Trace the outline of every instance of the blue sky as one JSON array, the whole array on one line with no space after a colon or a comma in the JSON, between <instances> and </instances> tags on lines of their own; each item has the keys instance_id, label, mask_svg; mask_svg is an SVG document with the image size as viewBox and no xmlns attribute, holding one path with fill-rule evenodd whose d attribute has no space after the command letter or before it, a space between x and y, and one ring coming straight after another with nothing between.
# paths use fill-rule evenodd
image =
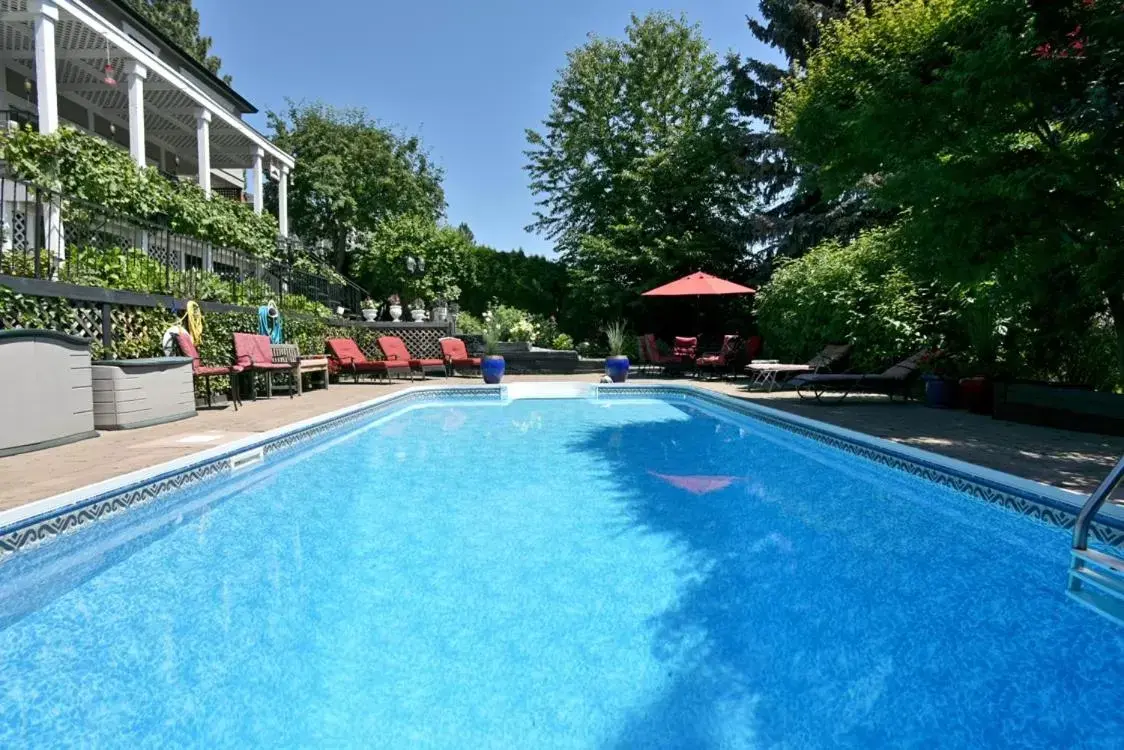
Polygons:
<instances>
[{"instance_id":1,"label":"blue sky","mask_svg":"<svg viewBox=\"0 0 1124 750\"><path fill-rule=\"evenodd\" d=\"M319 100L338 106L362 106L384 123L419 134L444 171L450 223L468 222L479 242L504 250L521 247L529 252L552 254L551 242L524 231L535 209L523 167L524 128L538 127L549 110L551 86L568 50L581 45L590 31L605 36L621 36L631 13L658 9L687 14L719 52L730 50L774 60L776 55L755 42L745 25L745 14L756 11L756 0L711 0L639 3L622 0L325 0L315 3L293 0L196 0L204 33L214 38L214 53L223 58L224 70L234 76L234 87L262 111L282 106L285 98ZM252 124L265 131L265 114L252 117Z\"/></svg>"}]
</instances>

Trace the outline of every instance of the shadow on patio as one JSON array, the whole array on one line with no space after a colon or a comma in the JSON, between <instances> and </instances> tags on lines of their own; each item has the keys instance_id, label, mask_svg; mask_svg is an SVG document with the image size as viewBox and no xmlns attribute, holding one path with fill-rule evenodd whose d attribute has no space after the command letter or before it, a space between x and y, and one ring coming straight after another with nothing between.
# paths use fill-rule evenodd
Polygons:
<instances>
[{"instance_id":1,"label":"shadow on patio","mask_svg":"<svg viewBox=\"0 0 1124 750\"><path fill-rule=\"evenodd\" d=\"M715 390L765 406L882 438L1080 493L1090 493L1124 453L1124 438L1063 430L998 420L960 410L933 409L914 402L904 403L879 396L851 396L842 402L834 404L801 400L792 390L767 393L748 391L743 387L721 384Z\"/></svg>"}]
</instances>

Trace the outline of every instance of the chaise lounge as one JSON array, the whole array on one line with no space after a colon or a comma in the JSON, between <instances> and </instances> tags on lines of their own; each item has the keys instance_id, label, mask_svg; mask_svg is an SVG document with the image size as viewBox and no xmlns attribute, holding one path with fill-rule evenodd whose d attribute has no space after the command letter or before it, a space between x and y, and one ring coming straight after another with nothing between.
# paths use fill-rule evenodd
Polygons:
<instances>
[{"instance_id":1,"label":"chaise lounge","mask_svg":"<svg viewBox=\"0 0 1124 750\"><path fill-rule=\"evenodd\" d=\"M442 352L445 366L448 373L454 374L456 371L466 369L479 371L481 366L481 358L469 356L464 341L454 337L443 337L438 341Z\"/></svg>"},{"instance_id":2,"label":"chaise lounge","mask_svg":"<svg viewBox=\"0 0 1124 750\"><path fill-rule=\"evenodd\" d=\"M921 350L880 373L805 374L796 376L792 381L800 398L813 398L817 401L823 401L825 395L836 401L840 401L853 392L888 395L892 401L896 395L908 400L910 387L919 373L918 367L921 359L927 354L929 350Z\"/></svg>"},{"instance_id":3,"label":"chaise lounge","mask_svg":"<svg viewBox=\"0 0 1124 750\"><path fill-rule=\"evenodd\" d=\"M410 373L410 366L408 362L391 362L379 360L368 360L353 339L338 338L326 340L330 366L336 372L350 372L354 377L355 382L359 382L359 375L365 373L384 376L389 383L391 371Z\"/></svg>"},{"instance_id":4,"label":"chaise lounge","mask_svg":"<svg viewBox=\"0 0 1124 750\"><path fill-rule=\"evenodd\" d=\"M446 373L445 360L436 358L420 358L412 357L404 343L399 337L391 336L380 336L378 340L378 344L388 362L397 362L406 361L412 371L420 372L424 380L427 369L436 369Z\"/></svg>"}]
</instances>

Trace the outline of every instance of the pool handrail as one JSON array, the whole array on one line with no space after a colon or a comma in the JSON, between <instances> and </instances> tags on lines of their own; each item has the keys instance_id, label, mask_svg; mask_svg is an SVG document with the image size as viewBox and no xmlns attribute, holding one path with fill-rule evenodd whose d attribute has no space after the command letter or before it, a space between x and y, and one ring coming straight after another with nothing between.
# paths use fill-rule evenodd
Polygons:
<instances>
[{"instance_id":1,"label":"pool handrail","mask_svg":"<svg viewBox=\"0 0 1124 750\"><path fill-rule=\"evenodd\" d=\"M1089 529L1095 517L1112 492L1124 477L1124 457L1123 455L1110 472L1086 501L1079 512L1074 525L1073 542L1072 547L1076 550L1083 550L1087 549Z\"/></svg>"}]
</instances>

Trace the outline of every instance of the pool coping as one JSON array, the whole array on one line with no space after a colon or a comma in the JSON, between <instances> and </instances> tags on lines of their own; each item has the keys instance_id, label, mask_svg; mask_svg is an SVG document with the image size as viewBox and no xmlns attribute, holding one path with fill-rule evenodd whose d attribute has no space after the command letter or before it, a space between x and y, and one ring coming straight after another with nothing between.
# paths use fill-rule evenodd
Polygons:
<instances>
[{"instance_id":1,"label":"pool coping","mask_svg":"<svg viewBox=\"0 0 1124 750\"><path fill-rule=\"evenodd\" d=\"M0 513L0 563L17 552L99 520L201 482L228 476L244 465L248 466L291 452L303 444L387 408L444 399L499 401L507 400L509 385L415 386L211 448L19 506ZM600 398L681 396L707 402L961 492L1061 528L1071 528L1086 496L800 416L687 384L628 384L610 385L588 384L588 388L556 387L561 381L546 381L539 390L520 383L512 392L513 397L563 398L588 396ZM1115 509L1106 509L1092 526L1094 537L1106 545L1124 548L1124 515Z\"/></svg>"}]
</instances>

